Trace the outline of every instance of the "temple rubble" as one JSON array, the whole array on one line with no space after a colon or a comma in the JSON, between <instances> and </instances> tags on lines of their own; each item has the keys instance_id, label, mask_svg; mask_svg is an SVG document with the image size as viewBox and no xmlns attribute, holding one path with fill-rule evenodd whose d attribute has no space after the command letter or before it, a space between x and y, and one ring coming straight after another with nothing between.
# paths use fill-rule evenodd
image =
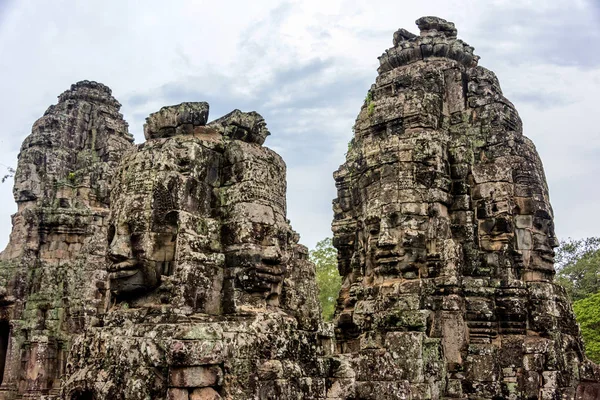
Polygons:
<instances>
[{"instance_id":1,"label":"temple rubble","mask_svg":"<svg viewBox=\"0 0 600 400\"><path fill-rule=\"evenodd\" d=\"M523 136L521 120L512 103L503 96L496 74L480 66L473 48L457 38L455 24L434 16L417 19L419 36L401 28L393 36L393 46L382 54L377 76L358 115L345 163L333 174L337 190L332 227L342 285L332 323L322 321L314 267L286 217L286 165L280 156L263 145L270 133L261 114L237 110L208 123L209 103L191 102L165 107L147 117L144 127L145 142L136 145L109 87L95 81L81 81L67 89L33 126L20 151L13 193L18 206L8 247L0 254L0 400L194 400L301 399L338 400L447 399L600 399L600 367L585 358L583 342L564 289L553 282L556 239L543 165L531 140Z\"/></svg>"}]
</instances>

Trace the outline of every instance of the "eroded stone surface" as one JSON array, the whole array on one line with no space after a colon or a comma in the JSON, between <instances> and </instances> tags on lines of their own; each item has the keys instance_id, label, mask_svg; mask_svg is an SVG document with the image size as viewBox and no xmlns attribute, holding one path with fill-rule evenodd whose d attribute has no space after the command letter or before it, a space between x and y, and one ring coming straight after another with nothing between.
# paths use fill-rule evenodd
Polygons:
<instances>
[{"instance_id":1,"label":"eroded stone surface","mask_svg":"<svg viewBox=\"0 0 600 400\"><path fill-rule=\"evenodd\" d=\"M334 203L334 239L343 281L333 326L321 322L313 266L286 218L285 164L280 156L262 145L270 132L259 113L235 111L207 124L209 104L202 102L166 106L146 118L146 142L134 146L110 89L96 82L77 82L37 121L20 152L14 191L18 206L9 245L0 256L0 399L130 400L303 399L597 399L600 392L600 368L584 358L580 335L564 290L553 283L555 234L543 167L531 141L522 135L521 120L491 71L478 66L472 47L457 39L455 24L435 17L419 18L420 36L401 29L394 33L392 46L380 58L379 74L357 119L346 162L335 174L338 196Z\"/></svg>"},{"instance_id":2,"label":"eroded stone surface","mask_svg":"<svg viewBox=\"0 0 600 400\"><path fill-rule=\"evenodd\" d=\"M262 144L269 132L261 115L237 110L207 125L208 103L187 103L166 107L146 118L146 142L135 147L109 88L101 84L86 81L72 85L34 126L32 135L24 142L15 179L15 197L19 205L9 246L1 255L0 355L5 362L0 398L92 399L172 399L325 398L325 354L333 336L322 329L313 265L307 260L307 251L286 219L286 184L284 160Z\"/></svg>"},{"instance_id":3,"label":"eroded stone surface","mask_svg":"<svg viewBox=\"0 0 600 400\"><path fill-rule=\"evenodd\" d=\"M108 245L107 267L113 307L102 316L102 323L76 338L67 365L62 394L67 398L82 391L93 393L96 399L157 399L171 397L247 399L252 398L325 398L322 331L313 265L307 261L307 251L286 220L285 165L277 154L259 144L255 136L267 132L263 119L256 113L234 112L206 126L200 125L171 134L152 137L124 156L115 175L106 241ZM204 108L204 103L184 103L177 106L165 107L148 118L146 127L153 123L152 131L160 132ZM271 373L272 365L280 365L282 373Z\"/></svg>"},{"instance_id":4,"label":"eroded stone surface","mask_svg":"<svg viewBox=\"0 0 600 400\"><path fill-rule=\"evenodd\" d=\"M147 117L144 126L144 134L146 139L160 138L169 137L181 134L191 133L198 127L204 126L207 121L209 110L209 105L205 102L186 102L175 106L167 106L154 113Z\"/></svg>"},{"instance_id":5,"label":"eroded stone surface","mask_svg":"<svg viewBox=\"0 0 600 400\"><path fill-rule=\"evenodd\" d=\"M574 398L576 393L596 393L586 380L596 380L585 372L598 369L585 359L578 328L563 288L553 283L555 238L552 211L541 161L531 141L523 136L521 121L513 105L503 95L494 73L478 65L472 47L457 39L454 24L435 17L419 18L420 37L402 29L394 34L394 46L381 55L379 73L356 120L355 133L345 162L334 175L339 194L334 203L334 245L338 250L339 268L343 283L335 315L338 358L330 388L330 397L370 399L416 399L467 398L471 399Z\"/></svg>"},{"instance_id":6,"label":"eroded stone surface","mask_svg":"<svg viewBox=\"0 0 600 400\"><path fill-rule=\"evenodd\" d=\"M33 126L32 132L22 145L15 177L14 194L19 209L13 217L13 228L8 246L0 255L1 319L10 328L0 334L7 347L0 362L4 366L0 398L14 398L17 394L35 398L45 395L57 395L68 351L73 337L97 322L98 315L106 308L106 271L100 267L105 259L106 220L109 213L111 178L122 155L132 147L133 140L119 111L120 105L111 94L110 88L95 82L81 81L60 95L58 104L51 106Z\"/></svg>"}]
</instances>

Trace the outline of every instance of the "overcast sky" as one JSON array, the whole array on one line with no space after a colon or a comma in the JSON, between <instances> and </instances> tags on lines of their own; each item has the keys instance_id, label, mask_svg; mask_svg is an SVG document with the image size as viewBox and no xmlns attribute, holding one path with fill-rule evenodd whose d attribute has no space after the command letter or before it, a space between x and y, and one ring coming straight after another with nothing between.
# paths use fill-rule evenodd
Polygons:
<instances>
[{"instance_id":1,"label":"overcast sky","mask_svg":"<svg viewBox=\"0 0 600 400\"><path fill-rule=\"evenodd\" d=\"M475 47L475 53L481 56L480 64L496 72L506 96L514 102L524 122L524 133L534 141L544 163L555 213L557 234L560 238L600 236L600 214L598 210L600 163L600 2L596 0L520 0L334 1L189 1L139 0L66 1L0 0L0 164L16 167L19 147L35 120L73 83L85 79L99 81L111 87L137 143L143 142L142 125L146 116L163 106L188 101L209 101L212 120L234 109L259 111L265 118L272 134L265 144L282 155L288 166L288 216L309 249L319 240L331 235L331 200L336 196L332 173L343 161L352 126L366 93L376 76L377 57L392 44L392 33L401 27L418 34L414 21L423 15L436 15L456 23L459 37ZM10 232L10 215L16 211L10 180L0 186L0 248L4 248Z\"/></svg>"}]
</instances>

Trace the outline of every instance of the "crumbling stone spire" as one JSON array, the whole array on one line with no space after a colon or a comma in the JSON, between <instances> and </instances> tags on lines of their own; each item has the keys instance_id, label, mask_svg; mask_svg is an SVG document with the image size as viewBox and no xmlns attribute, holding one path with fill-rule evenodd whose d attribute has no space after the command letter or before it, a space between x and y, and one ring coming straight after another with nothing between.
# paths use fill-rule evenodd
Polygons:
<instances>
[{"instance_id":1,"label":"crumbling stone spire","mask_svg":"<svg viewBox=\"0 0 600 400\"><path fill-rule=\"evenodd\" d=\"M8 246L0 255L0 386L0 398L39 398L44 395L57 396L68 352L73 336L95 322L105 307L106 272L102 269L106 248L105 239L112 174L123 154L132 147L133 139L119 110L120 105L106 85L82 80L60 95L58 103L49 107L43 116L35 122L30 135L24 140L19 156L13 193L19 209L13 217L13 228Z\"/></svg>"},{"instance_id":2,"label":"crumbling stone spire","mask_svg":"<svg viewBox=\"0 0 600 400\"><path fill-rule=\"evenodd\" d=\"M334 201L334 246L338 249L339 273L344 277L334 319L338 354L330 397L370 399L505 398L509 399L594 398L598 395L598 368L585 359L580 334L564 289L553 282L555 237L552 212L542 165L533 143L522 134L522 123L513 105L503 95L495 73L477 65L479 57L473 54L473 48L457 38L455 25L436 16L417 19L420 36L401 29L394 34L393 46L381 56L377 77L356 120L355 132L346 161L334 175L339 196Z\"/></svg>"}]
</instances>

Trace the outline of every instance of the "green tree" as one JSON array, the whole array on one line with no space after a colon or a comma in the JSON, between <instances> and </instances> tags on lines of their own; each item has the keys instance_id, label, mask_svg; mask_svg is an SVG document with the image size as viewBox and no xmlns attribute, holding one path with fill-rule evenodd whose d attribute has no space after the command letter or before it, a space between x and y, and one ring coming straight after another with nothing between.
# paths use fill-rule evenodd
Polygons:
<instances>
[{"instance_id":1,"label":"green tree","mask_svg":"<svg viewBox=\"0 0 600 400\"><path fill-rule=\"evenodd\" d=\"M337 250L333 247L331 238L327 238L318 242L315 248L309 252L310 259L316 266L316 277L319 290L319 298L323 311L323 318L328 321L332 319L335 308L335 305L341 285L341 278L338 272L337 265Z\"/></svg>"},{"instance_id":2,"label":"green tree","mask_svg":"<svg viewBox=\"0 0 600 400\"><path fill-rule=\"evenodd\" d=\"M597 363L600 363L600 292L599 292L577 301L573 305L577 320L580 326L586 350L587 357Z\"/></svg>"},{"instance_id":3,"label":"green tree","mask_svg":"<svg viewBox=\"0 0 600 400\"><path fill-rule=\"evenodd\" d=\"M580 326L583 339L585 344L587 357L596 362L600 362L600 236L577 240L571 239L562 241L556 252L557 272L556 281L564 286L573 301L573 308L577 321Z\"/></svg>"},{"instance_id":4,"label":"green tree","mask_svg":"<svg viewBox=\"0 0 600 400\"><path fill-rule=\"evenodd\" d=\"M562 241L556 252L556 257L558 273L556 278L557 282L564 286L573 301L581 300L600 291L600 237L592 237L584 239Z\"/></svg>"}]
</instances>

